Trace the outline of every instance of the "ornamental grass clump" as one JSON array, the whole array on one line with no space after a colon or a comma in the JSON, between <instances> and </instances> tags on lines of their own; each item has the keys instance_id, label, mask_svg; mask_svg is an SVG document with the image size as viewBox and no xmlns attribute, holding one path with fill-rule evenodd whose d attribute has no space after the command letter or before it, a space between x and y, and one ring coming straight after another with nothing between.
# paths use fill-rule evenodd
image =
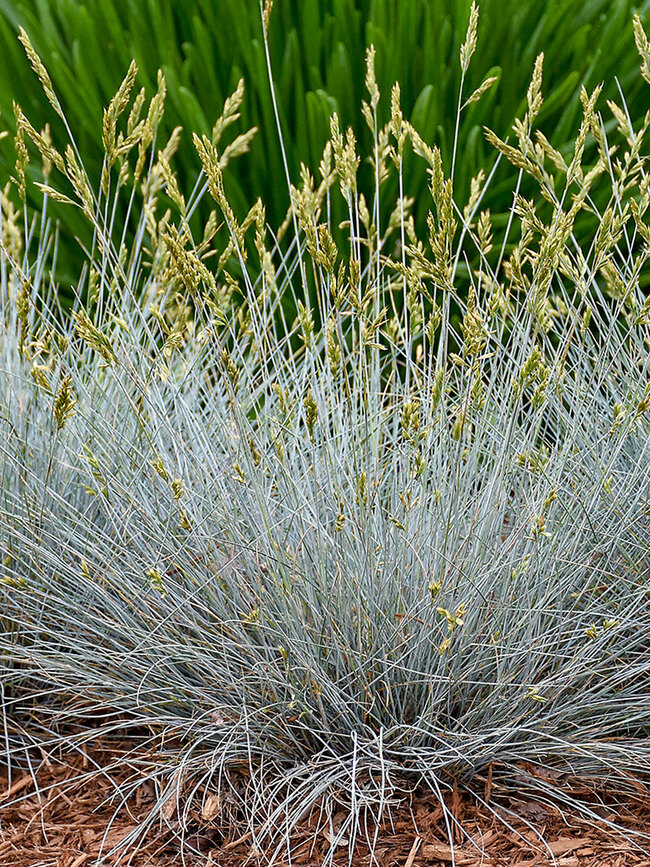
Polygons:
<instances>
[{"instance_id":1,"label":"ornamental grass clump","mask_svg":"<svg viewBox=\"0 0 650 867\"><path fill-rule=\"evenodd\" d=\"M149 821L161 820L182 836L192 813L220 793L225 817L242 822L256 846L277 857L290 848L292 831L306 815L331 837L330 855L364 835L372 844L377 823L424 785L440 799L451 844L464 833L444 794L458 786L485 800L484 771L503 786L524 786L597 817L554 783L567 775L623 792L649 775L650 493L650 310L643 281L650 245L644 127L632 129L623 106L611 104L618 132L607 135L595 93L582 92L583 117L569 163L534 128L542 102L543 60L539 58L512 144L487 132L498 153L537 181L540 195L528 201L515 194L506 244L494 247L490 213L480 205L488 178L476 177L469 202L457 203L440 154L403 118L396 84L387 126L377 125L379 94L369 51L364 115L374 139L375 198L369 203L356 190L359 155L354 136L334 117L317 178L304 168L285 224L272 233L259 200L239 223L223 186L223 164L248 148L251 132L222 150L216 137L194 136L203 172L195 189L182 194L172 166L179 135L160 143L155 134L164 105L164 79L148 108L130 93L132 69L105 116L105 165L99 185L93 188L72 139L62 150L22 121L24 135L52 170L43 195L82 209L95 233L73 311L61 310L50 278L59 240L48 220L32 222L2 196L0 378L1 686L5 715L5 752L10 765L24 761L32 744L79 746L98 735L145 738L158 746L118 791L117 802L153 782L158 798ZM410 199L398 194L388 224L380 221L384 183L393 175L401 192L406 150L426 161L431 199L427 238L416 236ZM329 217L334 196L348 209L346 248L336 245ZM127 248L112 222L117 201L127 201L135 242ZM455 290L456 271L470 255L480 257L467 296ZM193 223L197 202L210 195L215 211L203 227ZM226 103L221 127L236 119L242 88ZM636 31L647 79L648 43L638 21ZM606 211L597 211L591 192L610 191ZM468 65L475 39L471 26L460 57ZM17 185L24 176L25 147L18 149ZM595 146L596 162L584 165L585 141ZM213 240L225 225L230 241L216 248ZM163 190L175 207L161 210Z\"/></svg>"}]
</instances>

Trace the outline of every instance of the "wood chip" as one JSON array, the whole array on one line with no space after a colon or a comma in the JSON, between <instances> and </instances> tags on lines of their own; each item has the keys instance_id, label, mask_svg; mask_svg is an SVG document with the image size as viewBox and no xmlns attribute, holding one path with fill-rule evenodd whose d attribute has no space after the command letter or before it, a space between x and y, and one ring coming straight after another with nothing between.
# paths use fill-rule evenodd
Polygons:
<instances>
[{"instance_id":1,"label":"wood chip","mask_svg":"<svg viewBox=\"0 0 650 867\"><path fill-rule=\"evenodd\" d=\"M328 830L323 830L322 834L325 838L331 845L342 846L349 846L349 839L345 837L338 837L331 835Z\"/></svg>"},{"instance_id":2,"label":"wood chip","mask_svg":"<svg viewBox=\"0 0 650 867\"><path fill-rule=\"evenodd\" d=\"M416 855L420 846L422 842L422 838L416 836L407 859L405 863L404 867L412 867L415 860Z\"/></svg>"},{"instance_id":3,"label":"wood chip","mask_svg":"<svg viewBox=\"0 0 650 867\"><path fill-rule=\"evenodd\" d=\"M11 799L15 795L31 784L33 784L33 777L29 773L14 782L6 792L0 796L0 802Z\"/></svg>"},{"instance_id":4,"label":"wood chip","mask_svg":"<svg viewBox=\"0 0 650 867\"><path fill-rule=\"evenodd\" d=\"M204 802L201 814L202 821L211 822L218 816L221 811L221 798L216 794L210 794Z\"/></svg>"},{"instance_id":5,"label":"wood chip","mask_svg":"<svg viewBox=\"0 0 650 867\"><path fill-rule=\"evenodd\" d=\"M421 846L420 855L426 859L435 859L460 865L472 864L476 862L476 853L469 853L460 849L455 847L452 854L451 846L441 843L428 843Z\"/></svg>"},{"instance_id":6,"label":"wood chip","mask_svg":"<svg viewBox=\"0 0 650 867\"><path fill-rule=\"evenodd\" d=\"M241 844L245 842L252 836L252 832L248 831L242 836L237 839L226 844L221 848L224 852L235 848Z\"/></svg>"},{"instance_id":7,"label":"wood chip","mask_svg":"<svg viewBox=\"0 0 650 867\"><path fill-rule=\"evenodd\" d=\"M584 840L580 838L570 838L564 837L547 843L548 847L554 856L560 856L580 848L584 844Z\"/></svg>"}]
</instances>

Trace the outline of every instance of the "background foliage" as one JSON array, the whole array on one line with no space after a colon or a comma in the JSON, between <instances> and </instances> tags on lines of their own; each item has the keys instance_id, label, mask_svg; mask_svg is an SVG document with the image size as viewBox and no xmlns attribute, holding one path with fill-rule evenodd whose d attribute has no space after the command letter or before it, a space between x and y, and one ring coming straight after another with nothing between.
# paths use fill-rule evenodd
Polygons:
<instances>
[{"instance_id":1,"label":"background foliage","mask_svg":"<svg viewBox=\"0 0 650 867\"><path fill-rule=\"evenodd\" d=\"M240 218L258 195L264 200L270 225L279 225L289 202L268 80L257 0L221 0L208 4L191 0L57 0L53 2L0 0L0 110L4 127L14 132L12 101L18 102L38 130L53 116L15 34L22 25L47 65L91 177L100 177L102 113L134 57L139 67L137 86L145 85L149 98L155 90L157 69L162 68L168 84L168 104L160 137L162 143L177 124L189 132L208 133L241 76L248 90L242 108L241 128L259 127L249 155L229 165L225 180L229 200ZM292 182L297 183L301 161L308 161L315 172L329 131L329 115L336 109L344 125L351 124L365 152L369 152L369 132L357 108L365 94L364 80L365 46L375 44L378 85L385 96L379 120L386 121L389 91L395 80L401 83L403 110L427 143L438 143L444 155L452 152L460 79L458 52L468 24L469 0L276 0L269 35L269 45ZM558 149L566 154L580 118L579 85L591 88L605 80L603 99L617 95L617 75L634 121L640 119L648 106L640 89L631 23L635 5L629 0L482 0L477 47L464 88L466 96L490 74L499 79L483 98L463 112L455 177L455 198L460 204L466 200L472 175L495 156L484 140L483 125L504 136L525 107L525 93L536 55L544 49L544 104L538 123ZM489 188L484 203L505 222L512 199L512 179L503 174ZM182 147L175 163L184 189L189 190L200 169L192 148ZM77 279L82 260L74 244L66 244L58 259L66 283ZM88 242L87 227L80 214L54 207L52 212L62 219L66 231ZM406 195L413 195L425 185L425 169L414 161L407 166ZM11 136L0 142L0 166L4 176L12 172L15 158ZM420 230L424 229L427 207L421 197L415 219ZM372 189L371 171L366 169L366 185Z\"/></svg>"}]
</instances>

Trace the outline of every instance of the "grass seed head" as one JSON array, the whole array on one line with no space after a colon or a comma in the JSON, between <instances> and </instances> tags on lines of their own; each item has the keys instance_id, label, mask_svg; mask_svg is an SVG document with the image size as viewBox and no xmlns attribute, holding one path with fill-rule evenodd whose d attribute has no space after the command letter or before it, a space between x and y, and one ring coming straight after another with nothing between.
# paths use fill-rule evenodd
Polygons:
<instances>
[{"instance_id":1,"label":"grass seed head","mask_svg":"<svg viewBox=\"0 0 650 867\"><path fill-rule=\"evenodd\" d=\"M472 57L476 49L477 43L477 35L479 15L479 9L476 3L472 2L470 9L470 13L468 27L465 40L461 46L460 51L460 62L463 75L467 72Z\"/></svg>"},{"instance_id":2,"label":"grass seed head","mask_svg":"<svg viewBox=\"0 0 650 867\"><path fill-rule=\"evenodd\" d=\"M23 26L19 27L19 39L23 46L32 67L38 77L46 97L58 115L65 120L65 118L58 99L54 91L51 79L41 59L35 50Z\"/></svg>"},{"instance_id":3,"label":"grass seed head","mask_svg":"<svg viewBox=\"0 0 650 867\"><path fill-rule=\"evenodd\" d=\"M56 425L57 431L62 430L67 422L74 413L76 401L72 384L72 377L69 373L61 381L54 398L53 409L53 413Z\"/></svg>"},{"instance_id":4,"label":"grass seed head","mask_svg":"<svg viewBox=\"0 0 650 867\"><path fill-rule=\"evenodd\" d=\"M635 13L633 17L633 24L635 41L641 60L640 70L642 75L646 82L650 83L650 44L642 24L639 14Z\"/></svg>"}]
</instances>

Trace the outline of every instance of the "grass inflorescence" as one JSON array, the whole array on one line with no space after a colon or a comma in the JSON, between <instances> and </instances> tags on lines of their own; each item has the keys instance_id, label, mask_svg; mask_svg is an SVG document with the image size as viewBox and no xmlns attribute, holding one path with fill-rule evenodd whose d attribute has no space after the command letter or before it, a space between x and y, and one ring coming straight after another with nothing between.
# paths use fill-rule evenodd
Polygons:
<instances>
[{"instance_id":1,"label":"grass inflorescence","mask_svg":"<svg viewBox=\"0 0 650 867\"><path fill-rule=\"evenodd\" d=\"M155 780L159 796L153 817L183 822L195 801L228 789L260 845L280 853L301 817L315 810L322 828L345 806L332 840L356 838L423 783L440 797L451 838L456 821L443 796L456 782L472 792L474 777L487 768L566 801L535 769L550 769L624 790L650 772L648 687L650 312L642 277L650 246L644 133L629 124L624 105L610 105L618 129L608 134L594 93L581 92L582 117L568 161L534 127L543 102L543 60L539 58L512 144L487 133L498 152L538 184L536 198L514 197L507 244L494 245L490 211L480 206L487 179L477 175L467 201L458 203L441 154L403 116L396 84L386 126L376 120L381 98L369 51L363 113L373 138L374 199L366 202L355 182L361 158L354 135L334 117L317 178L305 168L291 193L292 211L276 234L269 229L261 200L239 221L223 189L224 164L249 148L247 131L224 149L204 135L193 138L202 173L194 190L182 192L172 162L180 139L156 140L167 87L162 76L151 104L131 95L133 67L104 116L104 169L93 187L73 138L63 146L36 134L26 117L20 125L50 169L44 194L82 210L94 236L72 312L59 308L53 277L58 237L45 216L31 220L2 196L0 376L1 684L6 719L5 751L11 765L36 742L52 745L132 732L179 745L156 752L131 787ZM426 237L417 236L410 199L398 192L383 223L385 183L401 192L407 150L427 165L431 203ZM347 211L345 247L336 242L330 214L334 197ZM467 294L455 289L459 264L477 258ZM132 220L132 245L113 221L118 201ZM219 129L236 119L240 89L226 103ZM209 195L215 210L200 228L191 217ZM466 71L476 41L472 22L459 59ZM648 40L636 22L644 75ZM19 147L15 183L23 185L24 150ZM228 229L227 244L214 246L220 226ZM160 207L164 190L176 208ZM587 139L595 159L583 163Z\"/></svg>"}]
</instances>

